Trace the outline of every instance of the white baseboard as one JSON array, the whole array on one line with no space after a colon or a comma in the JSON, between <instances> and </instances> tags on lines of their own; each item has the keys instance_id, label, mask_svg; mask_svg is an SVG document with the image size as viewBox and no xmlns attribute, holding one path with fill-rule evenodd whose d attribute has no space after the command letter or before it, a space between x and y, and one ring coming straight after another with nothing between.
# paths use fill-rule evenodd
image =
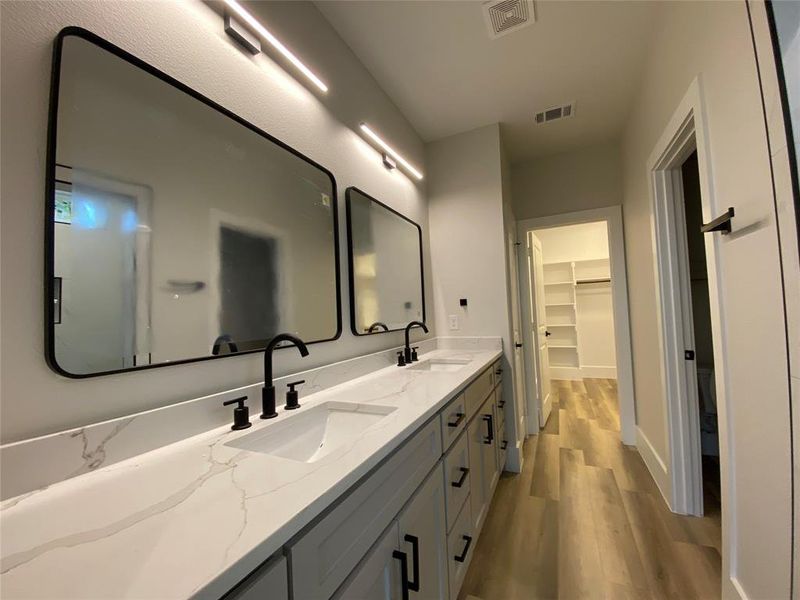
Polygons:
<instances>
[{"instance_id":1,"label":"white baseboard","mask_svg":"<svg viewBox=\"0 0 800 600\"><path fill-rule=\"evenodd\" d=\"M549 370L551 379L572 380L578 380L582 379L580 369L576 367L555 367L551 366Z\"/></svg>"},{"instance_id":2,"label":"white baseboard","mask_svg":"<svg viewBox=\"0 0 800 600\"><path fill-rule=\"evenodd\" d=\"M668 469L666 464L656 451L643 431L638 427L636 428L637 444L637 448L644 462L657 485L668 507L672 508L671 495L671 482Z\"/></svg>"},{"instance_id":3,"label":"white baseboard","mask_svg":"<svg viewBox=\"0 0 800 600\"><path fill-rule=\"evenodd\" d=\"M581 365L580 370L582 378L605 378L616 379L617 375L617 371L615 366L603 366Z\"/></svg>"}]
</instances>

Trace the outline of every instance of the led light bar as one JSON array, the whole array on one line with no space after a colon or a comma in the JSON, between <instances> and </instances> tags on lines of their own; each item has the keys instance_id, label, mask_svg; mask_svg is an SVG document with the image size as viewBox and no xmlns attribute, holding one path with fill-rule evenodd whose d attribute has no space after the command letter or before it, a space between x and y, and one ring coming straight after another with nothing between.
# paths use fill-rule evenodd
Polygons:
<instances>
[{"instance_id":1,"label":"led light bar","mask_svg":"<svg viewBox=\"0 0 800 600\"><path fill-rule=\"evenodd\" d=\"M423 174L415 168L384 141L364 123L360 123L360 127L364 133L380 147L385 152L399 163L419 180L423 180Z\"/></svg>"},{"instance_id":2,"label":"led light bar","mask_svg":"<svg viewBox=\"0 0 800 600\"><path fill-rule=\"evenodd\" d=\"M225 5L229 7L240 18L280 53L323 92L327 92L329 87L307 67L285 46L270 32L251 14L235 0L224 0Z\"/></svg>"}]
</instances>

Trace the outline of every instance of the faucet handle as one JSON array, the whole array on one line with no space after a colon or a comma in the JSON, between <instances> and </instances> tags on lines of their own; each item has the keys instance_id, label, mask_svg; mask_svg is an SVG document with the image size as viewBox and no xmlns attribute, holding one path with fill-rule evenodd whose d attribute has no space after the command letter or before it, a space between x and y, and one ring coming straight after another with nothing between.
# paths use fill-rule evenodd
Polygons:
<instances>
[{"instance_id":1,"label":"faucet handle","mask_svg":"<svg viewBox=\"0 0 800 600\"><path fill-rule=\"evenodd\" d=\"M299 395L295 387L296 386L305 383L305 380L301 380L291 383L287 383L288 390L286 394L286 399L285 410L292 410L296 409L300 407L299 400L298 402Z\"/></svg>"},{"instance_id":2,"label":"faucet handle","mask_svg":"<svg viewBox=\"0 0 800 600\"><path fill-rule=\"evenodd\" d=\"M406 362L404 354L404 351L398 351L397 354L398 359L397 360L397 366L400 367L406 366Z\"/></svg>"},{"instance_id":3,"label":"faucet handle","mask_svg":"<svg viewBox=\"0 0 800 600\"><path fill-rule=\"evenodd\" d=\"M418 357L418 346L416 346L411 348L411 360L415 362L419 360Z\"/></svg>"},{"instance_id":4,"label":"faucet handle","mask_svg":"<svg viewBox=\"0 0 800 600\"><path fill-rule=\"evenodd\" d=\"M237 406L234 410L234 421L231 427L232 430L239 430L249 428L251 425L249 418L249 409L244 403L249 398L245 396L222 402L224 407L233 404L237 404Z\"/></svg>"}]
</instances>

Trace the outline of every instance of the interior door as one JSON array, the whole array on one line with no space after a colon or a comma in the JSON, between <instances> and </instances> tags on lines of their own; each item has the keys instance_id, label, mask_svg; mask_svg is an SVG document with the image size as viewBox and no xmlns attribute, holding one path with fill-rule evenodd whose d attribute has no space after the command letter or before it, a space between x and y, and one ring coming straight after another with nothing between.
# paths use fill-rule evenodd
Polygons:
<instances>
[{"instance_id":1,"label":"interior door","mask_svg":"<svg viewBox=\"0 0 800 600\"><path fill-rule=\"evenodd\" d=\"M436 467L417 492L398 518L400 541L400 549L408 555L408 566L409 588L414 599L438 600L449 597L448 584L448 565L446 531L444 480L442 470Z\"/></svg>"},{"instance_id":2,"label":"interior door","mask_svg":"<svg viewBox=\"0 0 800 600\"><path fill-rule=\"evenodd\" d=\"M544 427L552 409L552 400L549 368L548 339L549 333L546 328L543 257L541 240L531 231L529 237L529 243L532 290L531 298L532 302L531 313L534 317L532 325L533 330L532 335L537 347L536 358L536 366L538 389L540 427Z\"/></svg>"}]
</instances>

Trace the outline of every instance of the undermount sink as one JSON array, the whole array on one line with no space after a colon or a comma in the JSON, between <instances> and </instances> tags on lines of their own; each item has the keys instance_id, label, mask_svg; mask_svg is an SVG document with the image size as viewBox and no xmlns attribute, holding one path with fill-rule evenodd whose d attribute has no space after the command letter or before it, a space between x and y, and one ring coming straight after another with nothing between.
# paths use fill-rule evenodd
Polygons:
<instances>
[{"instance_id":1,"label":"undermount sink","mask_svg":"<svg viewBox=\"0 0 800 600\"><path fill-rule=\"evenodd\" d=\"M280 457L299 462L314 463L363 433L366 429L382 420L397 409L393 407L330 401L301 412L273 425L228 442L227 446Z\"/></svg>"},{"instance_id":2,"label":"undermount sink","mask_svg":"<svg viewBox=\"0 0 800 600\"><path fill-rule=\"evenodd\" d=\"M422 370L440 372L454 372L459 370L471 362L470 360L458 359L429 359L427 360L413 364L409 368L413 370Z\"/></svg>"}]
</instances>

